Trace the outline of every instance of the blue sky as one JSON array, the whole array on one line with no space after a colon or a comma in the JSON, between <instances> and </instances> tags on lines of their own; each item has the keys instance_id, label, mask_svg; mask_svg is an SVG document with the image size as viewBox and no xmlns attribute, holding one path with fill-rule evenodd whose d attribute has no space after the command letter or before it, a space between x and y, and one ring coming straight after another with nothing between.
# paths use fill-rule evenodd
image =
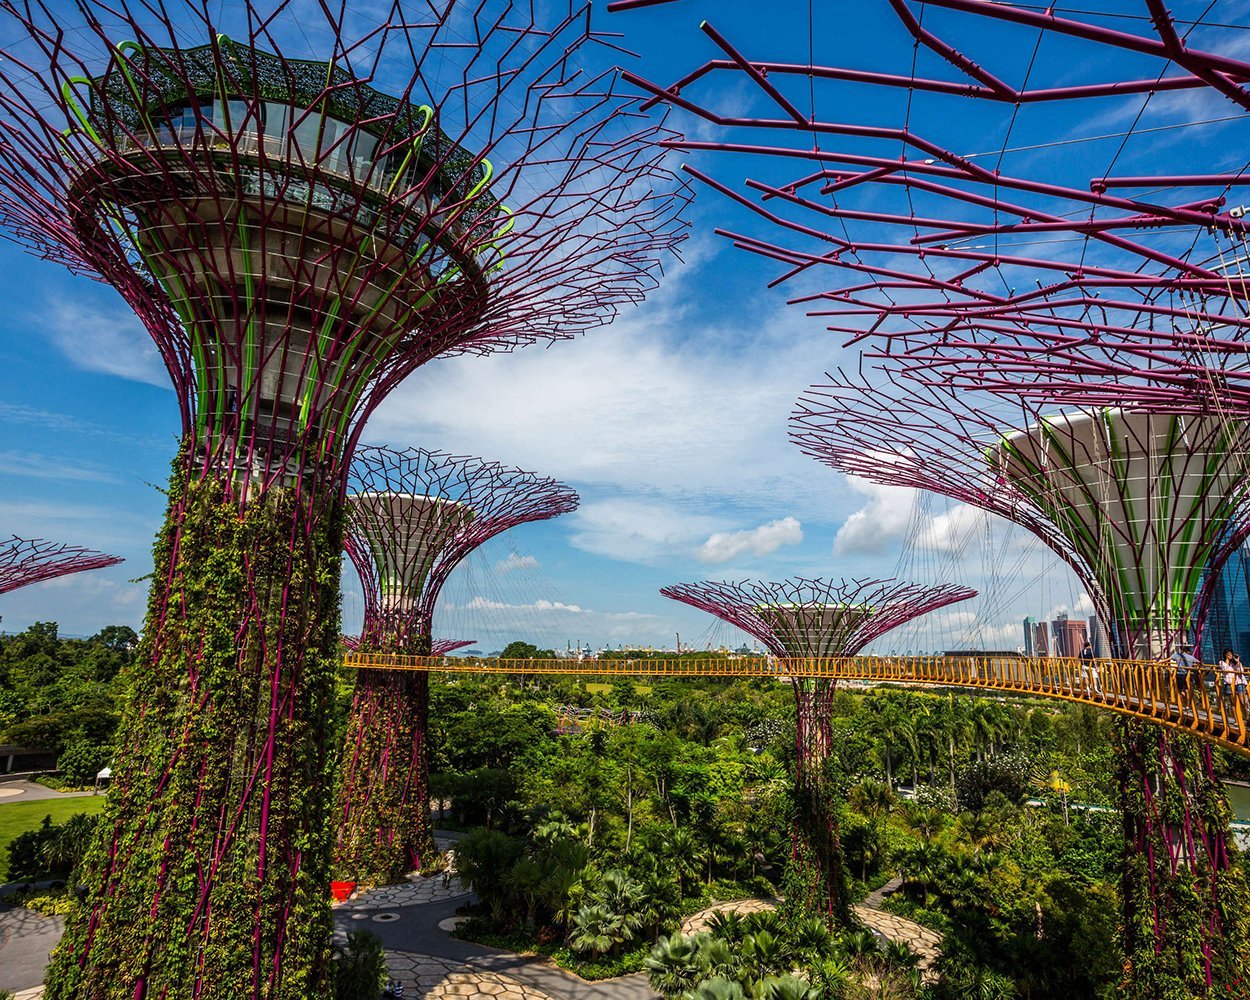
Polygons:
<instances>
[{"instance_id":1,"label":"blue sky","mask_svg":"<svg viewBox=\"0 0 1250 1000\"><path fill-rule=\"evenodd\" d=\"M738 635L656 593L663 584L699 578L890 575L899 567L923 582L949 580L987 588L992 598L881 641L877 648L934 648L960 640L977 621L987 645L1015 647L1018 618L1089 606L1068 573L1026 537L936 498L914 512L910 493L855 484L802 456L786 439L786 419L797 396L826 370L853 361L835 337L784 300L801 289L767 290L778 267L741 252L711 233L717 225L767 232L715 192L699 191L685 265L675 266L647 303L581 339L494 357L440 360L419 371L381 406L365 431L365 442L466 452L561 478L581 492L581 510L551 522L519 528L487 546L448 585L435 629L442 635L478 639L484 651L521 637L544 645L646 643L741 641ZM152 539L164 511L161 490L176 443L177 413L167 377L143 329L111 289L0 246L0 533L40 536L105 549L128 559L120 567L27 588L0 599L4 630L16 630L35 620L57 620L66 634L86 634L113 622L141 625ZM663 83L718 52L696 26L702 16L761 59L807 60L807 3L777 2L762 17L758 3L684 1L653 10L600 17L600 27L624 33L623 45L642 54L630 67ZM817 61L908 72L912 50L884 0L861 2L817 7ZM902 96L839 83L816 93L822 116L896 122ZM1059 123L1050 108L1011 126L1013 144L1034 135L1111 133L1136 111L1127 101L1091 107L1099 121ZM1194 155L1194 143L1211 141L1210 162L1225 167L1228 134L1216 128L1178 144L1167 131L1126 154L1160 173ZM1004 145L1001 108L951 124L968 151ZM1005 78L1027 69L1032 40L1010 34L1010 45L983 54ZM772 165L704 155L689 160L728 180L767 175ZM765 111L755 91L727 78L708 90L727 109ZM1085 143L1064 154L1071 169L1087 177L1108 154ZM1210 109L1174 100L1148 110L1160 123L1210 114ZM345 626L358 622L361 601L350 570L345 577ZM1212 16L1247 24L1245 3L1222 3ZM949 104L924 107L935 125L949 125ZM1054 64L1048 72L1078 74L1089 67L1078 62ZM953 69L930 64L931 75L955 78ZM709 138L714 130L696 122L690 132Z\"/></svg>"}]
</instances>

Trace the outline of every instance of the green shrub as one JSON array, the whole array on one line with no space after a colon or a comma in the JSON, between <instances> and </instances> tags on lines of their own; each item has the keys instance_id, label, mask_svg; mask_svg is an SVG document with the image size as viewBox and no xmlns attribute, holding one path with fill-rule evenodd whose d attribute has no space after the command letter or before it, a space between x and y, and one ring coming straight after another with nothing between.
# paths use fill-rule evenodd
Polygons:
<instances>
[{"instance_id":1,"label":"green shrub","mask_svg":"<svg viewBox=\"0 0 1250 1000\"><path fill-rule=\"evenodd\" d=\"M387 982L388 974L383 945L379 937L367 930L349 932L345 945L334 950L333 963L335 1000L377 1000Z\"/></svg>"},{"instance_id":2,"label":"green shrub","mask_svg":"<svg viewBox=\"0 0 1250 1000\"><path fill-rule=\"evenodd\" d=\"M8 877L14 881L32 881L45 878L68 878L79 863L88 845L97 818L85 813L76 813L59 825L52 822L51 815L47 815L37 829L24 832L10 842L8 852Z\"/></svg>"}]
</instances>

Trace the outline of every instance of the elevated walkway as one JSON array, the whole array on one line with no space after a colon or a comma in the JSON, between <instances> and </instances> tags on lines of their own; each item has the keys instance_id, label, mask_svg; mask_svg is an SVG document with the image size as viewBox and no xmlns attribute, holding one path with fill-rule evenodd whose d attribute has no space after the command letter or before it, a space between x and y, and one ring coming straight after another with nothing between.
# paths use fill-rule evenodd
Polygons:
<instances>
[{"instance_id":1,"label":"elevated walkway","mask_svg":"<svg viewBox=\"0 0 1250 1000\"><path fill-rule=\"evenodd\" d=\"M345 665L354 668L448 672L466 674L549 674L595 676L769 678L801 677L955 687L1046 697L1091 705L1194 734L1217 745L1250 756L1245 720L1250 714L1250 703L1245 695L1222 697L1209 668L1193 669L1181 677L1172 661L1097 660L1091 670L1075 659L995 655L925 656L868 656L810 659L782 659L766 657L651 659L522 659L518 660L412 656L355 652L347 654Z\"/></svg>"}]
</instances>

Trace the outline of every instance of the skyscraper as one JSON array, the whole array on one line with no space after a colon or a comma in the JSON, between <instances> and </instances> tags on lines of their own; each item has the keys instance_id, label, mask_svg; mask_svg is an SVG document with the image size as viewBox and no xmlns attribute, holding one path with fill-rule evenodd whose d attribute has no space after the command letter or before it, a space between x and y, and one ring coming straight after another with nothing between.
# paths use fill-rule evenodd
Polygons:
<instances>
[{"instance_id":1,"label":"skyscraper","mask_svg":"<svg viewBox=\"0 0 1250 1000\"><path fill-rule=\"evenodd\" d=\"M1078 620L1070 620L1067 612L1060 612L1055 620L1051 623L1054 640L1054 651L1056 656L1065 657L1075 657L1079 655L1087 637L1086 622Z\"/></svg>"},{"instance_id":2,"label":"skyscraper","mask_svg":"<svg viewBox=\"0 0 1250 1000\"><path fill-rule=\"evenodd\" d=\"M1051 651L1049 637L1049 624L1045 621L1040 621L1035 623L1034 634L1034 655L1040 657L1047 657L1051 655Z\"/></svg>"},{"instance_id":3,"label":"skyscraper","mask_svg":"<svg viewBox=\"0 0 1250 1000\"><path fill-rule=\"evenodd\" d=\"M1035 640L1035 635L1037 620L1030 616L1025 618L1023 622L1024 644L1024 654L1027 656L1034 656L1036 647Z\"/></svg>"}]
</instances>

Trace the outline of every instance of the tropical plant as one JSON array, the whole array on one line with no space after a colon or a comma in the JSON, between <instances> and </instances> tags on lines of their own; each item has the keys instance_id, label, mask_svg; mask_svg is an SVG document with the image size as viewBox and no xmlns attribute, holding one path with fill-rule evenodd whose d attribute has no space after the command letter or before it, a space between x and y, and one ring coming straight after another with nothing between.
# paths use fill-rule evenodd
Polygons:
<instances>
[{"instance_id":1,"label":"tropical plant","mask_svg":"<svg viewBox=\"0 0 1250 1000\"><path fill-rule=\"evenodd\" d=\"M345 944L335 949L333 956L334 1000L377 1000L387 981L388 973L383 945L378 936L367 930L349 932Z\"/></svg>"},{"instance_id":2,"label":"tropical plant","mask_svg":"<svg viewBox=\"0 0 1250 1000\"><path fill-rule=\"evenodd\" d=\"M694 940L679 933L668 936L661 936L643 962L652 988L665 996L672 996L693 989L703 976L703 970L698 961L699 949Z\"/></svg>"},{"instance_id":3,"label":"tropical plant","mask_svg":"<svg viewBox=\"0 0 1250 1000\"><path fill-rule=\"evenodd\" d=\"M602 904L595 903L582 906L573 917L569 944L578 953L587 953L596 958L609 952L616 954L629 937L621 917Z\"/></svg>"}]
</instances>

